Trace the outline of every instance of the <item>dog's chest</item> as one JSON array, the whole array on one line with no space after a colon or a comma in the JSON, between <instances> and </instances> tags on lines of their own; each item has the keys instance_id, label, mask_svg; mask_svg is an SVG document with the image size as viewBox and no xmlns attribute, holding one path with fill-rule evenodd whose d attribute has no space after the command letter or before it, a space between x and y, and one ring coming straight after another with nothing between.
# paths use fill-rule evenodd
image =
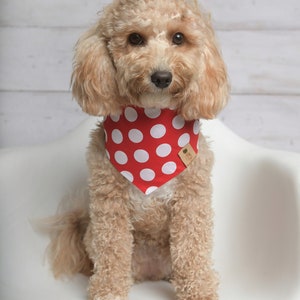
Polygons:
<instances>
[{"instance_id":1,"label":"dog's chest","mask_svg":"<svg viewBox=\"0 0 300 300\"><path fill-rule=\"evenodd\" d=\"M174 178L166 184L159 189L159 194L158 191L150 195L145 195L139 191L136 187L132 186L129 191L130 197L130 201L131 221L133 226L136 231L140 231L149 234L154 234L164 230L168 228L170 216L170 204L173 197L175 186L176 186L177 178Z\"/></svg>"}]
</instances>

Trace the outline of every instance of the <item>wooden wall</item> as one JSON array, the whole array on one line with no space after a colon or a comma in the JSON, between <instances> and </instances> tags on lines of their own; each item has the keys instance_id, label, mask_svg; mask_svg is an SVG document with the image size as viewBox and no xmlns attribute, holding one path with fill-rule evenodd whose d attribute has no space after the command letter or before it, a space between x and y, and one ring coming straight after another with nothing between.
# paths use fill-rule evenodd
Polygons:
<instances>
[{"instance_id":1,"label":"wooden wall","mask_svg":"<svg viewBox=\"0 0 300 300\"><path fill-rule=\"evenodd\" d=\"M69 87L73 51L73 47L80 34L84 32L97 18L97 13L107 1L95 0L1 0L0 5L0 144L3 147L47 142L61 136L78 124L86 117L71 98ZM300 0L240 0L201 0L202 5L211 13L218 37L228 69L232 88L232 94L230 103L219 118L238 134L250 141L264 146L300 152Z\"/></svg>"}]
</instances>

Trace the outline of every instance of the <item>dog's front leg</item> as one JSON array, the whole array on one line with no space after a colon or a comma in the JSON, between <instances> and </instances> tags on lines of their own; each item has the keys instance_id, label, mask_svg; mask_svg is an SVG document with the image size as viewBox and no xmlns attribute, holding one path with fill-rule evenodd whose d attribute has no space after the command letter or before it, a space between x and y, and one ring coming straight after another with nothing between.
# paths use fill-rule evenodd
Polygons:
<instances>
[{"instance_id":1,"label":"dog's front leg","mask_svg":"<svg viewBox=\"0 0 300 300\"><path fill-rule=\"evenodd\" d=\"M90 279L89 286L89 300L123 300L127 299L129 289L132 284L131 267L131 262L133 242L133 237L131 232L131 228L128 209L124 199L123 200L120 195L111 195L105 198L91 197L91 221L85 237L85 244L90 257L94 264L94 273Z\"/></svg>"},{"instance_id":2,"label":"dog's front leg","mask_svg":"<svg viewBox=\"0 0 300 300\"><path fill-rule=\"evenodd\" d=\"M172 212L170 228L170 241L172 264L172 277L176 292L179 300L218 300L217 289L218 284L215 273L212 268L211 256L212 246L212 211L209 196L203 197L197 195L198 193L194 191L194 195L189 194L181 195L172 207Z\"/></svg>"}]
</instances>

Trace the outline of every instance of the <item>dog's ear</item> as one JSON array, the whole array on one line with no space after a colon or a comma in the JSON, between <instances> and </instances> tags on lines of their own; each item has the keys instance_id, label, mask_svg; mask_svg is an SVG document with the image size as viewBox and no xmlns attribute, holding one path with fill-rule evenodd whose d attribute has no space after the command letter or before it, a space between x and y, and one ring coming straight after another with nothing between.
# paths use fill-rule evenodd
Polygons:
<instances>
[{"instance_id":1,"label":"dog's ear","mask_svg":"<svg viewBox=\"0 0 300 300\"><path fill-rule=\"evenodd\" d=\"M207 30L202 48L200 60L200 64L198 67L197 76L195 76L195 80L191 82L186 101L182 104L181 113L186 119L197 119L199 118L210 119L214 118L227 103L229 95L229 87L226 68L216 43L214 33L209 23L207 29Z\"/></svg>"},{"instance_id":2,"label":"dog's ear","mask_svg":"<svg viewBox=\"0 0 300 300\"><path fill-rule=\"evenodd\" d=\"M227 74L225 65L219 50L216 46L215 41L208 41L208 42L203 53L204 70L199 79L200 95L199 99L200 101L200 115L204 118L210 119L215 117L223 108L226 104L228 100L229 94L229 88Z\"/></svg>"},{"instance_id":3,"label":"dog's ear","mask_svg":"<svg viewBox=\"0 0 300 300\"><path fill-rule=\"evenodd\" d=\"M119 110L118 97L119 99L118 91L115 79L115 70L107 49L106 42L104 38L100 36L100 30L96 25L83 35L76 44L73 66L73 70L71 82L73 95L84 111L92 115L106 115L115 113Z\"/></svg>"}]
</instances>

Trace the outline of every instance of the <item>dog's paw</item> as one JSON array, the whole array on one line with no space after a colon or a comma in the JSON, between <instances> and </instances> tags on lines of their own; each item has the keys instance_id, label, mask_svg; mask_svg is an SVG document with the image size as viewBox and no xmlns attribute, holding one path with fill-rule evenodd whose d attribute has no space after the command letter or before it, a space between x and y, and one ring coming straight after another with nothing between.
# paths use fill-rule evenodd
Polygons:
<instances>
[{"instance_id":1,"label":"dog's paw","mask_svg":"<svg viewBox=\"0 0 300 300\"><path fill-rule=\"evenodd\" d=\"M102 297L96 297L92 300L126 300L128 299L120 296L110 295L112 294Z\"/></svg>"},{"instance_id":2,"label":"dog's paw","mask_svg":"<svg viewBox=\"0 0 300 300\"><path fill-rule=\"evenodd\" d=\"M184 300L216 300L220 299L216 296L201 297L195 296L197 297L187 297L179 298L177 299Z\"/></svg>"},{"instance_id":3,"label":"dog's paw","mask_svg":"<svg viewBox=\"0 0 300 300\"><path fill-rule=\"evenodd\" d=\"M199 290L194 290L191 294L191 291L187 292L189 287L190 286L185 286L178 294L178 289L177 292L177 299L180 300L217 300L219 299L217 291L206 291L205 292L204 287L203 288Z\"/></svg>"}]
</instances>

